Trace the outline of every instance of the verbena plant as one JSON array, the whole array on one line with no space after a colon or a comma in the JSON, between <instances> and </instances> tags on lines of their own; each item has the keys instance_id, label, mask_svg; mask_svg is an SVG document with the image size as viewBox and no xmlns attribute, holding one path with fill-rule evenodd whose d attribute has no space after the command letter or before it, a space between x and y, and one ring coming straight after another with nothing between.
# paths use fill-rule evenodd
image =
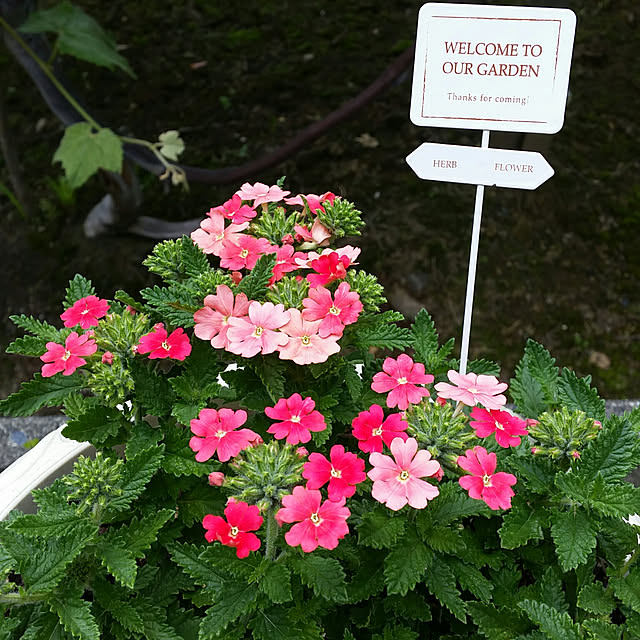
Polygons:
<instances>
[{"instance_id":1,"label":"verbena plant","mask_svg":"<svg viewBox=\"0 0 640 640\"><path fill-rule=\"evenodd\" d=\"M12 343L8 351L42 358L42 372L0 404L3 413L24 417L45 406L64 405L67 437L96 445L96 458L79 458L72 473L34 492L37 514L14 513L0 525L0 638L34 640L44 638L120 639L393 640L473 638L536 640L628 639L640 637L639 529L624 520L640 510L639 490L623 479L640 463L639 412L605 419L604 403L586 379L558 367L545 348L530 340L509 389L516 412L509 411L496 364L472 361L468 375L458 374L452 339L441 345L430 316L422 310L408 329L400 313L380 310L386 299L375 277L357 268L357 248L324 246L361 229L360 211L332 193L291 197L280 185L245 184L229 201L211 210L191 237L159 243L144 264L163 281L133 297L121 291L110 301L99 298L88 280L76 275L67 289L61 329L28 316L12 317L28 334Z\"/></svg>"}]
</instances>

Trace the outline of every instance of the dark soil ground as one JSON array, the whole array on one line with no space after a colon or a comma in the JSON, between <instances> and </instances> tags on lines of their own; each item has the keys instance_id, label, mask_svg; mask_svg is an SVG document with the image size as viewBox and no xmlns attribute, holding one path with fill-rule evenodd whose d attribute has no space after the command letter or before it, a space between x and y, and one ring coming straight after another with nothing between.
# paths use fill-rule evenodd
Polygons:
<instances>
[{"instance_id":1,"label":"dark soil ground","mask_svg":"<svg viewBox=\"0 0 640 640\"><path fill-rule=\"evenodd\" d=\"M529 336L548 346L560 364L591 375L605 397L639 397L640 328L640 255L636 249L640 218L638 97L640 93L639 6L636 0L508 3L572 7L578 21L565 126L556 136L526 137L525 148L541 148L557 175L535 191L486 189L470 355L501 361L504 380L509 378ZM179 128L187 144L184 163L213 168L241 164L278 147L302 128L323 117L362 90L412 43L420 0L355 0L343 3L314 0L223 3L199 0L170 3L76 0L117 38L138 79L66 59L66 69L93 113L120 133L154 140L161 131ZM270 184L284 174L293 193L334 191L358 204L368 225L361 239L363 267L379 276L393 307L410 316L423 305L432 314L443 337L460 337L475 187L420 181L403 159L423 141L480 145L480 132L418 128L408 118L411 68L390 89L353 117L278 166L249 178ZM0 47L0 81L5 90L10 126L37 213L23 218L0 193L1 238L0 349L17 335L7 315L25 312L57 323L66 284L77 271L92 279L103 298L122 288L132 293L152 280L140 263L154 242L115 230L93 239L85 238L81 223L105 190L95 178L70 198L58 188L61 169L50 162L63 130L9 54ZM145 194L140 213L175 221L197 217L227 199L240 184L210 186L193 183L188 195L139 171ZM0 398L11 392L40 365L36 359L0 357ZM520 148L523 136L494 135L490 146ZM0 157L0 182L9 185L6 168Z\"/></svg>"}]
</instances>

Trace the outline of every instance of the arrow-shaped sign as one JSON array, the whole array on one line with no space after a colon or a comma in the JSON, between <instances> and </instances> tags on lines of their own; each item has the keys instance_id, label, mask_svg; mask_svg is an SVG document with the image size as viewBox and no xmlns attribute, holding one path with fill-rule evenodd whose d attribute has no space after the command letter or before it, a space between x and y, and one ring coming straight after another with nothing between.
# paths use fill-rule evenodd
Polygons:
<instances>
[{"instance_id":1,"label":"arrow-shaped sign","mask_svg":"<svg viewBox=\"0 0 640 640\"><path fill-rule=\"evenodd\" d=\"M421 179L500 187L517 188L532 190L537 188L554 174L554 170L540 153L533 152L429 143L424 143L406 158L407 163Z\"/></svg>"}]
</instances>

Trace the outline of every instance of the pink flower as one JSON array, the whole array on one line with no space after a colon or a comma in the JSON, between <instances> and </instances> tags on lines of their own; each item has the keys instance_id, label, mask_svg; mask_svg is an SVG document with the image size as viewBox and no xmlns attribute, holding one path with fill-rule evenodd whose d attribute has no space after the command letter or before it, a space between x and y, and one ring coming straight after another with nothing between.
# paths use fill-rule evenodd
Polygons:
<instances>
[{"instance_id":1,"label":"pink flower","mask_svg":"<svg viewBox=\"0 0 640 640\"><path fill-rule=\"evenodd\" d=\"M307 275L307 279L312 287L316 287L323 286L339 279L344 279L346 276L346 269L351 265L348 256L341 256L334 251L328 254L322 255L308 264L316 273Z\"/></svg>"},{"instance_id":2,"label":"pink flower","mask_svg":"<svg viewBox=\"0 0 640 640\"><path fill-rule=\"evenodd\" d=\"M137 352L141 354L149 353L149 359L158 359L169 358L182 361L191 353L191 347L188 336L184 332L183 328L177 328L169 336L162 323L156 324L151 332L141 337L137 346Z\"/></svg>"},{"instance_id":3,"label":"pink flower","mask_svg":"<svg viewBox=\"0 0 640 640\"><path fill-rule=\"evenodd\" d=\"M104 364L112 365L113 363L113 353L109 351L106 351L102 356L100 361Z\"/></svg>"},{"instance_id":4,"label":"pink flower","mask_svg":"<svg viewBox=\"0 0 640 640\"><path fill-rule=\"evenodd\" d=\"M86 364L84 357L94 354L97 350L96 342L87 335L80 335L76 332L72 332L67 336L64 346L54 342L46 342L47 351L39 358L44 362L49 364L42 365L42 377L50 377L61 371L66 376L71 375L77 368Z\"/></svg>"},{"instance_id":5,"label":"pink flower","mask_svg":"<svg viewBox=\"0 0 640 640\"><path fill-rule=\"evenodd\" d=\"M281 201L284 197L290 194L290 191L284 191L276 185L270 186L258 182L253 185L245 182L236 193L244 201L253 200L253 206L254 208L264 203Z\"/></svg>"},{"instance_id":6,"label":"pink flower","mask_svg":"<svg viewBox=\"0 0 640 640\"><path fill-rule=\"evenodd\" d=\"M271 353L287 343L288 336L278 330L289 322L290 316L282 304L275 305L270 302L260 303L256 301L251 301L248 308L248 317L228 317L229 327L227 333L228 344L226 348L231 352L248 358L254 356L258 353L266 354Z\"/></svg>"},{"instance_id":7,"label":"pink flower","mask_svg":"<svg viewBox=\"0 0 640 640\"><path fill-rule=\"evenodd\" d=\"M278 247L276 251L276 263L273 270L273 276L269 283L272 284L278 281L288 272L294 271L300 268L296 260L305 257L304 252L294 252L293 246L289 244L286 244L281 247Z\"/></svg>"},{"instance_id":8,"label":"pink flower","mask_svg":"<svg viewBox=\"0 0 640 640\"><path fill-rule=\"evenodd\" d=\"M272 419L281 421L272 425L267 431L279 440L286 438L287 443L291 445L308 442L311 438L311 432L317 432L325 429L326 425L323 415L315 409L315 401L310 397L302 398L299 393L295 393L287 399L281 398L274 407L265 407L265 414Z\"/></svg>"},{"instance_id":9,"label":"pink flower","mask_svg":"<svg viewBox=\"0 0 640 640\"><path fill-rule=\"evenodd\" d=\"M520 436L528 435L525 421L513 415L506 411L494 410L488 410L478 407L474 407L471 412L470 417L471 417L470 426L474 429L477 436L483 438L488 436L495 432L495 439L500 446L506 448L520 445Z\"/></svg>"},{"instance_id":10,"label":"pink flower","mask_svg":"<svg viewBox=\"0 0 640 640\"><path fill-rule=\"evenodd\" d=\"M213 472L208 475L208 481L210 486L221 486L224 484L225 476L223 472Z\"/></svg>"},{"instance_id":11,"label":"pink flower","mask_svg":"<svg viewBox=\"0 0 640 640\"><path fill-rule=\"evenodd\" d=\"M321 204L323 202L327 201L333 204L336 196L331 192L327 192L320 196L313 194L302 195L302 194L289 198L284 199L285 203L292 205L296 205L305 206L305 200L309 210L311 213L316 214L318 210L325 211Z\"/></svg>"},{"instance_id":12,"label":"pink flower","mask_svg":"<svg viewBox=\"0 0 640 640\"><path fill-rule=\"evenodd\" d=\"M318 333L324 338L330 335L342 336L344 326L355 323L363 308L358 292L351 291L349 283L343 282L338 287L333 298L329 290L323 287L310 288L308 297L303 300L304 309L302 315L305 320L321 320Z\"/></svg>"},{"instance_id":13,"label":"pink flower","mask_svg":"<svg viewBox=\"0 0 640 640\"><path fill-rule=\"evenodd\" d=\"M506 397L500 393L508 388L506 383L500 383L495 376L483 375L477 375L473 373L462 375L454 370L448 370L448 378L454 385L442 382L438 383L434 386L440 397L456 400L468 406L473 406L478 403L482 404L485 408L497 410L506 403Z\"/></svg>"},{"instance_id":14,"label":"pink flower","mask_svg":"<svg viewBox=\"0 0 640 640\"><path fill-rule=\"evenodd\" d=\"M301 268L311 268L311 263L316 260L324 256L328 256L332 254L337 254L338 258L345 258L349 261L349 266L357 264L356 260L359 255L361 250L359 248L346 245L346 246L336 249L325 248L319 255L316 251L311 251L307 254L306 259L297 260Z\"/></svg>"},{"instance_id":15,"label":"pink flower","mask_svg":"<svg viewBox=\"0 0 640 640\"><path fill-rule=\"evenodd\" d=\"M290 523L297 522L285 535L286 542L291 546L300 545L304 553L313 552L318 546L330 550L336 548L339 542L349 531L346 521L350 514L350 510L345 507L345 499L335 502L328 500L321 504L322 499L320 491L297 486L293 490L292 494L283 496L282 501L283 507L276 513L276 519L281 523Z\"/></svg>"},{"instance_id":16,"label":"pink flower","mask_svg":"<svg viewBox=\"0 0 640 640\"><path fill-rule=\"evenodd\" d=\"M439 495L439 489L420 478L434 476L442 469L437 461L431 459L431 454L425 450L418 451L417 439L409 438L405 441L400 438L395 438L392 442L390 448L395 459L377 452L370 454L369 462L375 467L368 472L368 477L373 480L372 497L387 506L392 510L397 511L407 504L414 508L422 509L426 507L428 501Z\"/></svg>"},{"instance_id":17,"label":"pink flower","mask_svg":"<svg viewBox=\"0 0 640 640\"><path fill-rule=\"evenodd\" d=\"M297 224L293 226L298 237L306 242L314 243L317 246L327 246L332 235L331 231L321 223L319 219L314 220L310 231L306 226Z\"/></svg>"},{"instance_id":18,"label":"pink flower","mask_svg":"<svg viewBox=\"0 0 640 640\"><path fill-rule=\"evenodd\" d=\"M352 434L359 440L358 447L364 452L376 452L381 453L383 449L383 441L388 447L395 438L406 440L408 436L405 431L408 426L401 413L390 414L385 420L382 408L378 404L370 405L369 411L362 411L352 422Z\"/></svg>"},{"instance_id":19,"label":"pink flower","mask_svg":"<svg viewBox=\"0 0 640 640\"><path fill-rule=\"evenodd\" d=\"M330 460L320 453L312 453L304 466L302 476L308 480L306 489L319 489L328 482L328 492L329 500L336 502L354 495L356 489L355 485L365 480L366 476L364 470L365 462L356 455L346 451L342 445L334 445L330 452Z\"/></svg>"},{"instance_id":20,"label":"pink flower","mask_svg":"<svg viewBox=\"0 0 640 640\"><path fill-rule=\"evenodd\" d=\"M234 243L225 245L218 254L221 259L220 263L223 268L234 270L245 268L249 270L252 270L260 256L266 253L273 253L274 247L264 238L257 238L247 235L238 235Z\"/></svg>"},{"instance_id":21,"label":"pink flower","mask_svg":"<svg viewBox=\"0 0 640 640\"><path fill-rule=\"evenodd\" d=\"M418 404L422 398L429 395L429 391L423 387L417 385L433 383L434 377L425 373L424 364L416 363L406 354L400 354L396 361L392 358L386 358L383 364L383 371L374 375L371 387L376 393L385 393L390 391L385 404L390 408L397 407L401 410L406 410L410 404Z\"/></svg>"},{"instance_id":22,"label":"pink flower","mask_svg":"<svg viewBox=\"0 0 640 640\"><path fill-rule=\"evenodd\" d=\"M473 475L469 476L464 476L459 479L459 484L468 491L471 498L482 500L493 510L511 508L511 498L515 495L511 488L518 481L514 475L502 472L494 473L496 468L496 453L488 453L483 447L477 446L466 451L464 456L460 456L456 459L458 465Z\"/></svg>"},{"instance_id":23,"label":"pink flower","mask_svg":"<svg viewBox=\"0 0 640 640\"><path fill-rule=\"evenodd\" d=\"M236 244L242 235L240 232L247 228L249 224L247 221L240 224L230 224L225 229L225 218L222 213L211 210L208 214L209 217L204 219L200 224L200 228L191 233L191 240L205 253L220 256L223 249L228 246Z\"/></svg>"},{"instance_id":24,"label":"pink flower","mask_svg":"<svg viewBox=\"0 0 640 640\"><path fill-rule=\"evenodd\" d=\"M204 462L208 460L217 452L219 461L225 462L250 446L251 442L259 435L247 428L236 430L247 421L247 413L243 410L234 411L225 407L218 410L206 408L201 410L197 418L190 421L190 429L195 434L188 443L193 452L197 452L195 459L199 462Z\"/></svg>"},{"instance_id":25,"label":"pink flower","mask_svg":"<svg viewBox=\"0 0 640 640\"><path fill-rule=\"evenodd\" d=\"M227 519L226 522L221 516L206 515L203 520L203 526L206 530L205 537L208 542L219 541L224 545L236 548L237 558L246 558L251 551L255 551L260 547L261 543L259 539L255 534L250 532L259 529L263 522L263 517L259 515L259 508L255 505L249 505L245 502L235 501L226 506L224 512Z\"/></svg>"},{"instance_id":26,"label":"pink flower","mask_svg":"<svg viewBox=\"0 0 640 640\"><path fill-rule=\"evenodd\" d=\"M225 285L217 285L216 294L206 296L204 300L205 307L194 314L195 327L194 332L197 337L204 340L209 340L214 348L227 348L229 344L227 333L229 326L229 320L232 316L237 318L247 316L249 305L248 297L243 293L238 294L235 298L230 288Z\"/></svg>"},{"instance_id":27,"label":"pink flower","mask_svg":"<svg viewBox=\"0 0 640 640\"><path fill-rule=\"evenodd\" d=\"M226 219L231 219L234 224L241 224L250 220L256 216L255 210L247 205L242 205L242 200L239 195L235 194L222 205L211 209L207 215L211 216L214 213L221 213Z\"/></svg>"},{"instance_id":28,"label":"pink flower","mask_svg":"<svg viewBox=\"0 0 640 640\"><path fill-rule=\"evenodd\" d=\"M69 328L79 325L83 330L98 325L98 320L106 315L110 306L107 300L98 298L94 295L90 295L76 301L74 304L63 312L60 317L64 321L64 326Z\"/></svg>"},{"instance_id":29,"label":"pink flower","mask_svg":"<svg viewBox=\"0 0 640 640\"><path fill-rule=\"evenodd\" d=\"M322 338L318 333L320 321L313 322L304 320L301 312L296 308L289 309L290 319L288 323L282 327L282 332L289 337L279 350L279 359L290 360L300 365L325 362L329 356L339 352L340 348L337 342L340 336L332 335Z\"/></svg>"}]
</instances>

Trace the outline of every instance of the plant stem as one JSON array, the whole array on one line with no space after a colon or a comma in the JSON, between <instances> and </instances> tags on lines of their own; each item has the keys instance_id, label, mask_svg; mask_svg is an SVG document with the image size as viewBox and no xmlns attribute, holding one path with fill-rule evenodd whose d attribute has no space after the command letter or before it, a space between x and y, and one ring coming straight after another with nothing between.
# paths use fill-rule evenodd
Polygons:
<instances>
[{"instance_id":1,"label":"plant stem","mask_svg":"<svg viewBox=\"0 0 640 640\"><path fill-rule=\"evenodd\" d=\"M36 603L45 600L45 594L33 594L7 593L5 594L0 594L0 604L7 604L13 606L19 606Z\"/></svg>"},{"instance_id":2,"label":"plant stem","mask_svg":"<svg viewBox=\"0 0 640 640\"><path fill-rule=\"evenodd\" d=\"M462 402L458 401L456 405L456 407L451 419L455 419L462 411L464 406Z\"/></svg>"},{"instance_id":3,"label":"plant stem","mask_svg":"<svg viewBox=\"0 0 640 640\"><path fill-rule=\"evenodd\" d=\"M266 515L266 540L265 557L268 559L273 561L275 558L275 543L278 533L278 528L272 506L268 508Z\"/></svg>"}]
</instances>

